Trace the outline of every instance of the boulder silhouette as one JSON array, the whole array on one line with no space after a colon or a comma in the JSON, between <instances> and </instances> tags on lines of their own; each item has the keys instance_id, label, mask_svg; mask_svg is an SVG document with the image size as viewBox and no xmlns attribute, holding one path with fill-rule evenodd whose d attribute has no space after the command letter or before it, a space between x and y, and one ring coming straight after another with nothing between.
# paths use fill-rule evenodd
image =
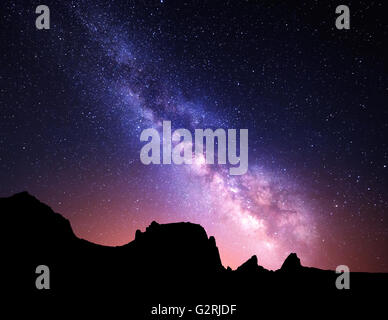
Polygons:
<instances>
[{"instance_id":1,"label":"boulder silhouette","mask_svg":"<svg viewBox=\"0 0 388 320\"><path fill-rule=\"evenodd\" d=\"M238 272L251 273L270 271L263 267L258 265L258 260L256 255L253 255L253 256L235 270Z\"/></svg>"},{"instance_id":2,"label":"boulder silhouette","mask_svg":"<svg viewBox=\"0 0 388 320\"><path fill-rule=\"evenodd\" d=\"M152 269L154 265L158 269L153 272L172 272L177 273L186 272L198 272L202 273L224 271L221 261L219 253L214 237L208 237L205 230L199 225L186 222L165 224L159 224L154 221L142 232L137 229L135 240L123 246L120 250L130 253L132 258L138 263L138 267L142 269Z\"/></svg>"},{"instance_id":3,"label":"boulder silhouette","mask_svg":"<svg viewBox=\"0 0 388 320\"><path fill-rule=\"evenodd\" d=\"M291 253L285 260L282 265L280 269L282 271L289 271L293 272L298 271L302 271L303 268L299 259L296 253Z\"/></svg>"}]
</instances>

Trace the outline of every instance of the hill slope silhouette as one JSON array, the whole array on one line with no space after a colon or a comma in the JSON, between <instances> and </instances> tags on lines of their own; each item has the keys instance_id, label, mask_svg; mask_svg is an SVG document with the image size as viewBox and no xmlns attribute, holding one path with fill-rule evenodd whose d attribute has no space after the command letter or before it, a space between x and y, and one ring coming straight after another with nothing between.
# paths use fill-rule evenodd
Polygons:
<instances>
[{"instance_id":1,"label":"hill slope silhouette","mask_svg":"<svg viewBox=\"0 0 388 320\"><path fill-rule=\"evenodd\" d=\"M350 306L354 304L354 299L366 299L387 288L388 278L386 274L351 273L351 290L338 290L335 285L337 274L333 271L327 271L303 266L295 252L289 255L279 270L270 271L258 265L258 259L255 255L234 271L223 267L214 237L209 237L200 225L188 223L159 224L153 221L144 232L137 230L133 241L125 245L117 247L108 247L95 244L79 238L73 232L69 221L26 192L22 192L8 198L0 198L0 207L2 226L2 251L12 288L37 297L77 297L85 301L98 299L102 297L119 300L125 299L126 305L130 305L132 314L136 314L141 318L157 319L149 315L150 306L163 303L176 304L235 304L239 306L238 314L228 318L247 319L259 313L258 302L267 309L280 304L291 306L298 304L310 304L316 305L342 303ZM35 286L36 275L35 270L38 265L47 265L50 269L50 290L37 290Z\"/></svg>"}]
</instances>

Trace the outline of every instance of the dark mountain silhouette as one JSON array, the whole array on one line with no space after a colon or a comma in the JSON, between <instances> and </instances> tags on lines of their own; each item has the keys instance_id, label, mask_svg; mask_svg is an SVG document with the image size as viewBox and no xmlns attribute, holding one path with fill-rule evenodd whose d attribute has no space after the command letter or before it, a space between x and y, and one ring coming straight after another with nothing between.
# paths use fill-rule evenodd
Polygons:
<instances>
[{"instance_id":1,"label":"dark mountain silhouette","mask_svg":"<svg viewBox=\"0 0 388 320\"><path fill-rule=\"evenodd\" d=\"M302 271L303 269L299 258L298 258L296 253L291 253L286 259L282 265L280 269L282 271L291 271L293 272L298 271Z\"/></svg>"},{"instance_id":2,"label":"dark mountain silhouette","mask_svg":"<svg viewBox=\"0 0 388 320\"><path fill-rule=\"evenodd\" d=\"M7 277L12 287L35 296L60 297L86 299L110 298L118 300L125 299L127 305L131 305L132 311L140 315L139 319L147 318L152 305L160 303L179 304L226 304L230 303L239 305L238 319L247 319L255 313L258 301L267 308L278 303L289 305L296 303L328 304L341 302L352 304L356 296L365 298L364 293L368 292L368 298L375 292L387 288L388 280L387 274L351 273L351 290L338 290L335 285L336 273L302 266L300 260L294 252L289 255L279 270L270 271L258 265L257 257L253 256L234 271L223 267L214 237L209 237L200 225L188 223L159 224L153 221L144 232L137 230L133 241L117 248L98 245L79 238L74 234L68 220L26 192L6 198L0 198L0 207L2 226L2 255L7 267ZM51 290L37 290L35 286L35 268L43 264L50 268Z\"/></svg>"},{"instance_id":3,"label":"dark mountain silhouette","mask_svg":"<svg viewBox=\"0 0 388 320\"><path fill-rule=\"evenodd\" d=\"M268 270L263 267L258 265L258 263L257 256L255 255L248 260L239 267L238 267L236 271L238 272L251 273L267 271L268 273Z\"/></svg>"}]
</instances>

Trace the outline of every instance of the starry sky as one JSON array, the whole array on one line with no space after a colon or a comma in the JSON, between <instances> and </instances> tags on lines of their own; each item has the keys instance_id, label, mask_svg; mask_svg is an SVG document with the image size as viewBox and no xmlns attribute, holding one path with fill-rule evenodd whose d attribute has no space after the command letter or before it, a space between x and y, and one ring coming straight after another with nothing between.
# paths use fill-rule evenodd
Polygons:
<instances>
[{"instance_id":1,"label":"starry sky","mask_svg":"<svg viewBox=\"0 0 388 320\"><path fill-rule=\"evenodd\" d=\"M1 4L0 19L1 50L0 89L0 197L26 190L70 220L76 235L93 242L106 245L121 245L133 240L136 228L143 230L154 220L163 223L186 221L202 224L209 235L215 236L223 264L235 268L256 253L259 264L271 269L278 269L289 252L297 252L304 265L332 269L341 264L349 265L351 271L388 272L388 147L387 71L388 63L386 8L382 1L300 1L296 4L288 1L193 1L147 0L99 1L45 1L51 12L51 30L36 30L35 23L37 1L7 1ZM196 156L193 165L145 165L140 162L140 133L147 128L161 129L162 120L170 120L174 129L249 129L249 170L244 176L230 176L227 165L205 165L203 157ZM336 30L335 25L335 7L341 4L350 5L351 30Z\"/></svg>"}]
</instances>

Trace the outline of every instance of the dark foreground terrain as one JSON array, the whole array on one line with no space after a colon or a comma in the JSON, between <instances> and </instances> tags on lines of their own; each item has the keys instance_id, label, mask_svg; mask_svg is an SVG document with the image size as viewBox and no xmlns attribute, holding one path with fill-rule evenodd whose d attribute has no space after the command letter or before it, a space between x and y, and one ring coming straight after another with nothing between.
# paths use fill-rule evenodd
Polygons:
<instances>
[{"instance_id":1,"label":"dark foreground terrain","mask_svg":"<svg viewBox=\"0 0 388 320\"><path fill-rule=\"evenodd\" d=\"M302 266L296 254L292 253L278 271L269 271L258 265L255 255L236 270L225 269L222 265L215 239L208 236L202 226L189 223L161 224L154 222L143 232L137 231L135 240L121 247L103 247L78 238L74 235L70 222L24 191L9 198L0 198L1 230L2 238L3 290L7 293L4 305L18 304L14 312L25 311L30 315L55 318L58 313L73 317L87 315L91 318L96 315L112 318L133 319L255 319L272 317L313 318L318 316L333 317L343 316L347 318L366 312L369 316L384 309L387 298L388 274L350 273L350 290L338 290L335 285L336 273ZM223 315L214 314L199 315L195 312L196 305L236 305L236 311ZM50 290L36 290L35 281L38 276L35 272L38 265L47 265L50 270ZM151 315L152 309L159 307L186 307L185 315Z\"/></svg>"}]
</instances>

